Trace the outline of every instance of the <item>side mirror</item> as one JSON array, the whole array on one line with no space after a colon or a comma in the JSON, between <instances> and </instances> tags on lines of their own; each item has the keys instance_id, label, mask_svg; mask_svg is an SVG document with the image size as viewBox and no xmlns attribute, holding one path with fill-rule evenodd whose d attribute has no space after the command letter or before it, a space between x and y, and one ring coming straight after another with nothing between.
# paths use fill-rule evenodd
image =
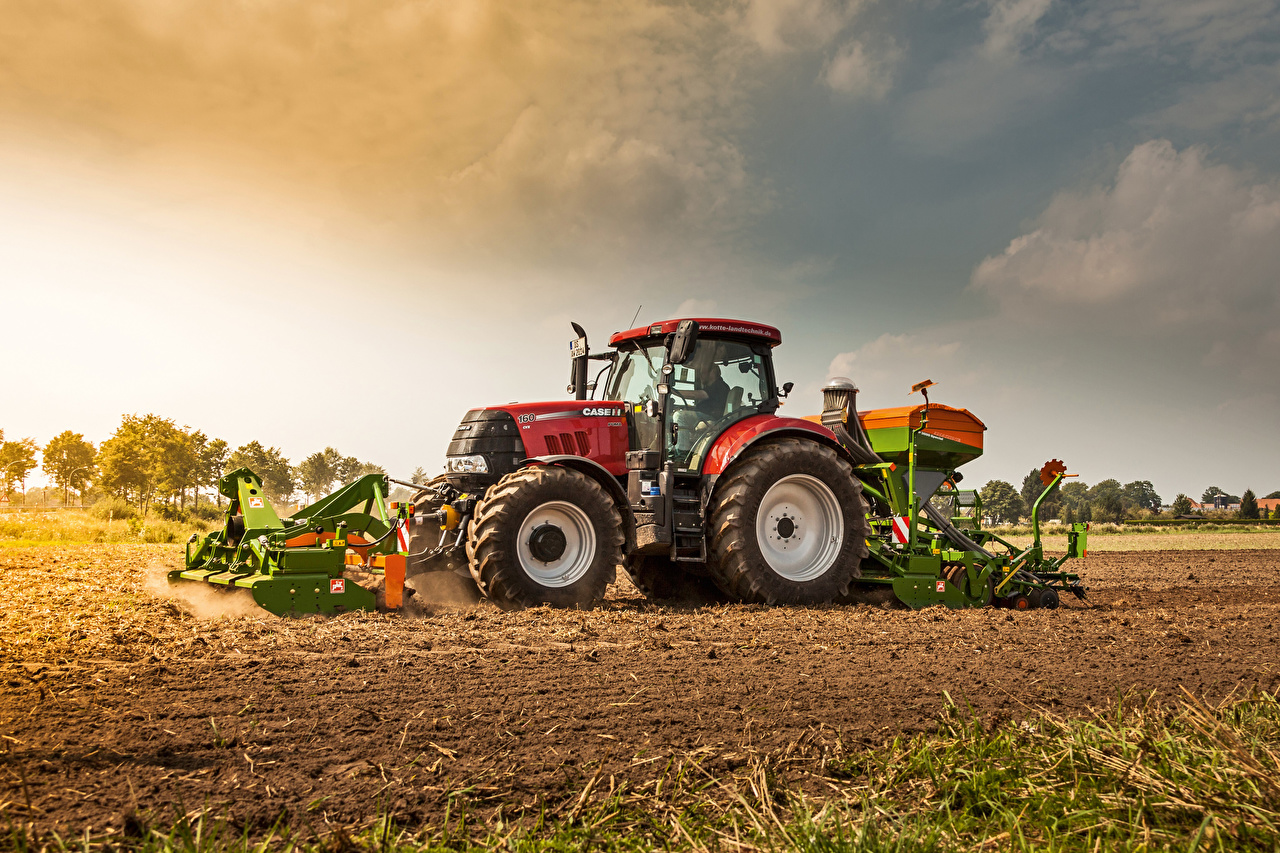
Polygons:
<instances>
[{"instance_id":1,"label":"side mirror","mask_svg":"<svg viewBox=\"0 0 1280 853\"><path fill-rule=\"evenodd\" d=\"M698 331L698 325L696 321L690 320L681 320L678 325L671 342L668 361L672 364L685 364L691 356L697 341Z\"/></svg>"},{"instance_id":2,"label":"side mirror","mask_svg":"<svg viewBox=\"0 0 1280 853\"><path fill-rule=\"evenodd\" d=\"M790 394L794 387L794 382L789 381L784 383L780 390L779 396L783 398L789 397Z\"/></svg>"}]
</instances>

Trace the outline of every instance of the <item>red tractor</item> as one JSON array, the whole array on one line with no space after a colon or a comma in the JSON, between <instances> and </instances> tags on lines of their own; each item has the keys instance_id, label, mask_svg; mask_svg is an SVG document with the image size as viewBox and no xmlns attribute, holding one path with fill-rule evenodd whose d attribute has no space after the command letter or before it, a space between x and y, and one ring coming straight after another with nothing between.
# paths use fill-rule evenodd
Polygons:
<instances>
[{"instance_id":1,"label":"red tractor","mask_svg":"<svg viewBox=\"0 0 1280 853\"><path fill-rule=\"evenodd\" d=\"M442 522L439 541L423 524L414 535L417 569L468 571L489 599L505 609L529 606L588 607L600 600L621 565L645 594L659 599L694 591L714 598L763 603L822 603L846 594L867 551L866 507L850 454L829 429L810 421L777 414L793 383L777 386L771 350L782 342L777 328L752 322L702 318L665 321L613 334L608 354L591 354L585 332L575 323L569 401L513 404L470 410L448 446L445 475L418 497L418 517ZM603 362L595 382L587 381L590 361Z\"/></svg>"}]
</instances>

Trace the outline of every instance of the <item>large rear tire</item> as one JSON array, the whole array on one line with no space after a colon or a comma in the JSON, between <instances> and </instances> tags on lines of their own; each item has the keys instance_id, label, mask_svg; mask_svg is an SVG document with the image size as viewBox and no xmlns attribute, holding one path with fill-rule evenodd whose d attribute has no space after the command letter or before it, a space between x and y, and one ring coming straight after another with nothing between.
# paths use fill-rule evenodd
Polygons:
<instances>
[{"instance_id":1,"label":"large rear tire","mask_svg":"<svg viewBox=\"0 0 1280 853\"><path fill-rule=\"evenodd\" d=\"M809 439L785 438L752 449L723 475L717 488L711 522L712 575L719 587L736 600L771 604L822 604L847 594L851 581L860 575L860 562L869 553L866 540L870 532L865 516L860 483L853 475L851 466L832 449Z\"/></svg>"},{"instance_id":2,"label":"large rear tire","mask_svg":"<svg viewBox=\"0 0 1280 853\"><path fill-rule=\"evenodd\" d=\"M696 575L688 571L680 564L664 556L648 555L633 555L627 559L626 570L633 584L650 600L698 606L726 603L729 599L710 578Z\"/></svg>"},{"instance_id":3,"label":"large rear tire","mask_svg":"<svg viewBox=\"0 0 1280 853\"><path fill-rule=\"evenodd\" d=\"M511 610L545 604L562 608L588 608L601 600L621 561L624 538L621 516L609 494L593 478L572 469L553 466L532 466L504 476L477 505L469 530L467 550L471 572L480 588L500 608Z\"/></svg>"}]
</instances>

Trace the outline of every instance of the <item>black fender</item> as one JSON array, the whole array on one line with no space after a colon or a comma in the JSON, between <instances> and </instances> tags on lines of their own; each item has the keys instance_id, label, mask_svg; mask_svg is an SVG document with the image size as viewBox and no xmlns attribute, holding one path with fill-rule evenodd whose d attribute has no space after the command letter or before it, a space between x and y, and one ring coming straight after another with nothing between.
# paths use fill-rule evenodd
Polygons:
<instances>
[{"instance_id":1,"label":"black fender","mask_svg":"<svg viewBox=\"0 0 1280 853\"><path fill-rule=\"evenodd\" d=\"M626 538L625 552L630 553L635 548L635 522L625 490L616 477L596 461L582 456L564 454L525 458L520 466L539 465L552 465L574 469L598 482L613 499L623 520L624 534Z\"/></svg>"}]
</instances>

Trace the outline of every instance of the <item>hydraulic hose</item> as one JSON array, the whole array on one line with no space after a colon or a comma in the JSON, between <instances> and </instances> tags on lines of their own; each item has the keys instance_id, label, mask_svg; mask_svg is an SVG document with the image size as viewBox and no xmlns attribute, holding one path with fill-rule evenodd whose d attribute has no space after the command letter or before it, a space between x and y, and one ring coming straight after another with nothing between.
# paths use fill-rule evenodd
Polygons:
<instances>
[{"instance_id":1,"label":"hydraulic hose","mask_svg":"<svg viewBox=\"0 0 1280 853\"><path fill-rule=\"evenodd\" d=\"M950 541L965 550L977 552L991 560L994 556L979 545L953 525L944 514L930 503L926 502L923 507L925 514L947 537Z\"/></svg>"},{"instance_id":2,"label":"hydraulic hose","mask_svg":"<svg viewBox=\"0 0 1280 853\"><path fill-rule=\"evenodd\" d=\"M387 531L382 535L376 539L359 545L350 545L347 547L360 548L368 548L379 544L384 541L397 530L401 522L400 518L395 518L392 522Z\"/></svg>"},{"instance_id":3,"label":"hydraulic hose","mask_svg":"<svg viewBox=\"0 0 1280 853\"><path fill-rule=\"evenodd\" d=\"M877 464L883 461L880 457L853 437L849 433L843 425L838 423L827 427L834 432L837 438L858 464Z\"/></svg>"}]
</instances>

